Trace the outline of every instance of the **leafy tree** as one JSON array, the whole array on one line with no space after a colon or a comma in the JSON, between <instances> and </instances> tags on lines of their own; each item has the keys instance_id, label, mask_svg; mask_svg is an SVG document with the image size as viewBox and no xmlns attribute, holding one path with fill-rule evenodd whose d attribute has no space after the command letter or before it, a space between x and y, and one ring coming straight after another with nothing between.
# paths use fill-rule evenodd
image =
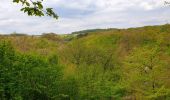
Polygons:
<instances>
[{"instance_id":1,"label":"leafy tree","mask_svg":"<svg viewBox=\"0 0 170 100\"><path fill-rule=\"evenodd\" d=\"M159 47L144 47L142 48L138 48L134 49L130 55L126 58L124 65L124 69L126 81L125 84L126 84L128 88L127 89L134 98L139 99L166 99L168 95L167 94L169 90L166 89L166 81L163 81L168 77L166 73L166 72L168 69L167 62L162 59L160 59L161 53L159 50Z\"/></svg>"},{"instance_id":2,"label":"leafy tree","mask_svg":"<svg viewBox=\"0 0 170 100\"><path fill-rule=\"evenodd\" d=\"M25 69L24 68L24 73L21 75L25 78L23 80L25 85L24 86L22 94L24 99L29 100L41 100L45 98L48 100L54 99L60 94L60 90L58 88L60 87L62 79L63 74L60 65L59 65L57 60L55 56L53 56L47 59L47 60L43 58L40 56L24 55L24 57L21 57L22 65ZM28 92L23 92L26 91Z\"/></svg>"},{"instance_id":3,"label":"leafy tree","mask_svg":"<svg viewBox=\"0 0 170 100\"><path fill-rule=\"evenodd\" d=\"M53 55L46 58L43 57L38 55L24 54L17 53L8 41L1 41L0 44L0 95L0 99L5 100L23 100L21 99L28 100L43 100L41 99L50 100L54 100L62 93L59 87L61 87L63 74L61 65L58 63L58 59L56 55Z\"/></svg>"}]
</instances>

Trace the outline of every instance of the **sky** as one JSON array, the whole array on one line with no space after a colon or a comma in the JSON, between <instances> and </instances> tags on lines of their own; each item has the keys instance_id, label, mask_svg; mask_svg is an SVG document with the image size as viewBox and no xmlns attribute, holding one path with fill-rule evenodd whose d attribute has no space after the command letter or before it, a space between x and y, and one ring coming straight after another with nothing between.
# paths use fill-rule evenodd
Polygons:
<instances>
[{"instance_id":1,"label":"sky","mask_svg":"<svg viewBox=\"0 0 170 100\"><path fill-rule=\"evenodd\" d=\"M159 25L163 24L168 23L170 22L170 5L166 4L165 5L165 1L170 3L170 0L44 0L43 4L44 4L45 7L50 7L54 8L54 11L59 15L59 19L57 20L54 19L50 17L31 17L20 11L21 5L15 4L11 2L14 0L1 0L0 5L0 34L9 34L14 32L21 33L25 33L27 34L34 35L51 32L59 34L65 34L70 33L76 31L88 29L105 28L123 28L138 27L150 25Z\"/></svg>"}]
</instances>

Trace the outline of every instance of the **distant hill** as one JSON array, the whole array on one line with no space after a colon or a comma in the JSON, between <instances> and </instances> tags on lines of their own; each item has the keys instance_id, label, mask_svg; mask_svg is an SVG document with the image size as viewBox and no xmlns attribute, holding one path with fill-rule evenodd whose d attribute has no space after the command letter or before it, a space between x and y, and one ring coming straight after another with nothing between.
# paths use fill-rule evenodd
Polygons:
<instances>
[{"instance_id":1,"label":"distant hill","mask_svg":"<svg viewBox=\"0 0 170 100\"><path fill-rule=\"evenodd\" d=\"M108 29L90 29L88 30L84 30L80 31L72 32L72 34L83 34L91 32L95 32L104 31Z\"/></svg>"},{"instance_id":2,"label":"distant hill","mask_svg":"<svg viewBox=\"0 0 170 100\"><path fill-rule=\"evenodd\" d=\"M70 33L73 34L79 37L87 36L89 33L96 32L102 32L110 30L120 30L115 28L110 28L108 29L91 29L79 31L74 32Z\"/></svg>"}]
</instances>

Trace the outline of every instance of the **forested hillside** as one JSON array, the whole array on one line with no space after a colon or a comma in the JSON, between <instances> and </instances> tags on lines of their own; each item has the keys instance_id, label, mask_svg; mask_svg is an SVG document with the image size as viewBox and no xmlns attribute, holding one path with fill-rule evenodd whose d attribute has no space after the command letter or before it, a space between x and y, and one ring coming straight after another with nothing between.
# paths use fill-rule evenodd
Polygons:
<instances>
[{"instance_id":1,"label":"forested hillside","mask_svg":"<svg viewBox=\"0 0 170 100\"><path fill-rule=\"evenodd\" d=\"M57 35L52 33L48 33L38 36L31 36L23 34L0 35L0 100L170 100L170 24L158 26L149 26L137 28L121 29L108 29L100 30L100 29L89 31L88 30L66 35Z\"/></svg>"}]
</instances>

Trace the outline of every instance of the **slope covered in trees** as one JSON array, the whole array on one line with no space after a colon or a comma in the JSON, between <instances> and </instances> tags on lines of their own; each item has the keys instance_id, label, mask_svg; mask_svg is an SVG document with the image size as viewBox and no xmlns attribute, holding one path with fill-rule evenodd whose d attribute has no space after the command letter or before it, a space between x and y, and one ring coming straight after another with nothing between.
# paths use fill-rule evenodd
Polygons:
<instances>
[{"instance_id":1,"label":"slope covered in trees","mask_svg":"<svg viewBox=\"0 0 170 100\"><path fill-rule=\"evenodd\" d=\"M40 36L16 35L18 34L6 36L0 35L0 98L3 100L169 100L170 98L170 24L158 26L148 26L139 28L121 29L111 29L92 31L87 31L86 35L78 34L80 33L66 35L45 34Z\"/></svg>"}]
</instances>

